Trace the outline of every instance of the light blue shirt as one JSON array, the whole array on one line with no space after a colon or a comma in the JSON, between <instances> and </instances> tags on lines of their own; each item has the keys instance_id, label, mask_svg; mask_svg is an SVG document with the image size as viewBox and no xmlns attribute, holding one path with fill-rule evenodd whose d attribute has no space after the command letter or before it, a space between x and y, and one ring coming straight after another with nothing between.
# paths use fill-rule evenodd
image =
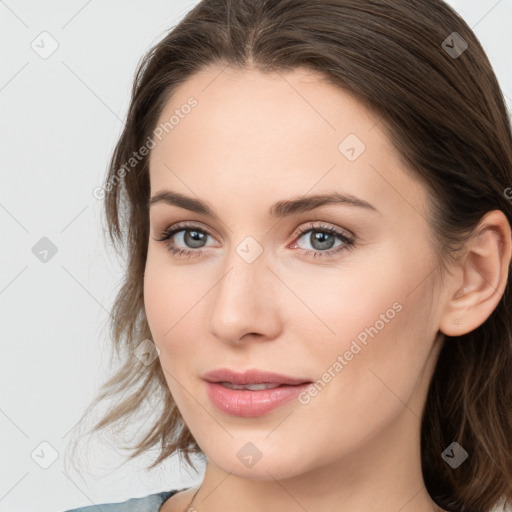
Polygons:
<instances>
[{"instance_id":1,"label":"light blue shirt","mask_svg":"<svg viewBox=\"0 0 512 512\"><path fill-rule=\"evenodd\" d=\"M111 503L106 503L86 506L78 508L70 509L63 512L158 512L163 503L169 498L178 492L185 490L190 488L186 488L182 489L178 489L156 493L143 497L129 499L123 502Z\"/></svg>"}]
</instances>

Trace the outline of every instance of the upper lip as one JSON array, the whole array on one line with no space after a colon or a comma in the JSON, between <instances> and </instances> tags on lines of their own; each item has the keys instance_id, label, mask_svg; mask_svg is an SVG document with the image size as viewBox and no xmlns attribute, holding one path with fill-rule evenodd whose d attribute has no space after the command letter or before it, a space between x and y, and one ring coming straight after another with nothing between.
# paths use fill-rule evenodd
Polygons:
<instances>
[{"instance_id":1,"label":"upper lip","mask_svg":"<svg viewBox=\"0 0 512 512\"><path fill-rule=\"evenodd\" d=\"M228 382L233 384L242 385L252 384L271 383L294 385L313 382L312 381L304 378L297 378L257 369L251 369L240 372L232 370L228 368L221 368L209 372L203 375L203 379L210 382Z\"/></svg>"}]
</instances>

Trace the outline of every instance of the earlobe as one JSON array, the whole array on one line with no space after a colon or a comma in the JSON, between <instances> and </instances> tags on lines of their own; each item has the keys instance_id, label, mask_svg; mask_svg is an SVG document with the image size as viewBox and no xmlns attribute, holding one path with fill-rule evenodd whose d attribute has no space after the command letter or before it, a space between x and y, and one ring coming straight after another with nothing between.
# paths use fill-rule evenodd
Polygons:
<instances>
[{"instance_id":1,"label":"earlobe","mask_svg":"<svg viewBox=\"0 0 512 512\"><path fill-rule=\"evenodd\" d=\"M511 229L506 216L500 210L494 210L486 214L481 220L475 232L475 236L468 241L466 253L459 263L458 280L455 284L455 290L449 297L440 322L440 331L449 336L459 336L474 330L486 321L498 304L502 297L507 283L512 250Z\"/></svg>"}]
</instances>

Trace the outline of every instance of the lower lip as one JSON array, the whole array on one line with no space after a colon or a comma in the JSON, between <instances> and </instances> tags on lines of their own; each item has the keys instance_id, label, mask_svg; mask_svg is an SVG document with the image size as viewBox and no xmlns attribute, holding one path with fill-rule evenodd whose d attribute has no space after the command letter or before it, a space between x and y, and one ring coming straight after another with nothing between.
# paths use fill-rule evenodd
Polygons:
<instances>
[{"instance_id":1,"label":"lower lip","mask_svg":"<svg viewBox=\"0 0 512 512\"><path fill-rule=\"evenodd\" d=\"M312 383L306 383L298 385L285 385L274 388L254 391L248 390L236 390L225 387L218 383L206 382L208 395L215 406L223 412L234 416L243 417L255 417L263 415L291 401L308 388Z\"/></svg>"}]
</instances>

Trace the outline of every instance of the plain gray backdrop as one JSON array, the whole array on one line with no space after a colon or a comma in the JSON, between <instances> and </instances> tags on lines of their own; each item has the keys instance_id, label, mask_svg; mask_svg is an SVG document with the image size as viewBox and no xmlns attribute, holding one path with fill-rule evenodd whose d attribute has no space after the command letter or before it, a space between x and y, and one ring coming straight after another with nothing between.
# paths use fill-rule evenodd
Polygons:
<instances>
[{"instance_id":1,"label":"plain gray backdrop","mask_svg":"<svg viewBox=\"0 0 512 512\"><path fill-rule=\"evenodd\" d=\"M179 0L100 1L94 0L46 1L0 0L0 35L3 52L0 69L1 157L0 219L2 230L2 271L0 275L1 344L0 375L0 512L58 512L67 508L118 501L155 492L193 485L201 481L202 475L180 469L177 456L150 473L143 468L154 459L154 452L116 470L115 466L123 460L116 451L102 444L90 449L95 465L92 474L79 475L67 471L62 460L71 431L108 373L108 314L122 275L123 264L104 242L101 220L101 202L93 197L93 189L102 184L111 152L123 126L135 69L141 56L197 3ZM509 104L512 109L512 0L453 0L449 1L475 31L490 58Z\"/></svg>"}]
</instances>

